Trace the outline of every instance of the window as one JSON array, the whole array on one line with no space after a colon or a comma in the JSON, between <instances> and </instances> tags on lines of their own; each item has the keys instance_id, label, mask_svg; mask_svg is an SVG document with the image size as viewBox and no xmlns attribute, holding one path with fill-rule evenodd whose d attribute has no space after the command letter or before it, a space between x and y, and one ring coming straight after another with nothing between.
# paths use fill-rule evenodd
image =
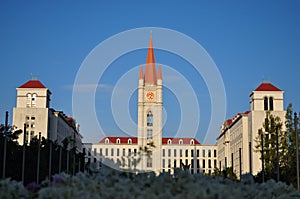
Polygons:
<instances>
[{"instance_id":1,"label":"window","mask_svg":"<svg viewBox=\"0 0 300 199\"><path fill-rule=\"evenodd\" d=\"M111 149L111 156L114 156L114 151L115 150Z\"/></svg>"},{"instance_id":2,"label":"window","mask_svg":"<svg viewBox=\"0 0 300 199\"><path fill-rule=\"evenodd\" d=\"M162 165L163 163L162 167L165 168L165 159L163 159Z\"/></svg>"},{"instance_id":3,"label":"window","mask_svg":"<svg viewBox=\"0 0 300 199\"><path fill-rule=\"evenodd\" d=\"M183 142L181 138L179 141L179 144L183 144Z\"/></svg>"},{"instance_id":4,"label":"window","mask_svg":"<svg viewBox=\"0 0 300 199\"><path fill-rule=\"evenodd\" d=\"M177 165L176 164L176 160L174 160L174 167L175 169Z\"/></svg>"},{"instance_id":5,"label":"window","mask_svg":"<svg viewBox=\"0 0 300 199\"><path fill-rule=\"evenodd\" d=\"M168 144L172 144L172 142L169 138L168 143Z\"/></svg>"},{"instance_id":6,"label":"window","mask_svg":"<svg viewBox=\"0 0 300 199\"><path fill-rule=\"evenodd\" d=\"M214 150L214 157L217 157L217 150Z\"/></svg>"},{"instance_id":7,"label":"window","mask_svg":"<svg viewBox=\"0 0 300 199\"><path fill-rule=\"evenodd\" d=\"M205 168L205 159L203 159L202 164L202 168Z\"/></svg>"},{"instance_id":8,"label":"window","mask_svg":"<svg viewBox=\"0 0 300 199\"><path fill-rule=\"evenodd\" d=\"M116 142L118 144L120 144L120 139L118 138Z\"/></svg>"},{"instance_id":9,"label":"window","mask_svg":"<svg viewBox=\"0 0 300 199\"><path fill-rule=\"evenodd\" d=\"M98 149L94 148L94 156L97 156L97 150Z\"/></svg>"},{"instance_id":10,"label":"window","mask_svg":"<svg viewBox=\"0 0 300 199\"><path fill-rule=\"evenodd\" d=\"M30 134L30 141L34 136L34 131L31 131Z\"/></svg>"},{"instance_id":11,"label":"window","mask_svg":"<svg viewBox=\"0 0 300 199\"><path fill-rule=\"evenodd\" d=\"M31 128L35 128L35 124L33 122L31 125Z\"/></svg>"},{"instance_id":12,"label":"window","mask_svg":"<svg viewBox=\"0 0 300 199\"><path fill-rule=\"evenodd\" d=\"M130 157L131 153L131 149L128 149L128 154Z\"/></svg>"},{"instance_id":13,"label":"window","mask_svg":"<svg viewBox=\"0 0 300 199\"><path fill-rule=\"evenodd\" d=\"M205 150L203 148L202 153L202 157L205 157Z\"/></svg>"},{"instance_id":14,"label":"window","mask_svg":"<svg viewBox=\"0 0 300 199\"><path fill-rule=\"evenodd\" d=\"M171 149L168 149L168 157L172 156L171 155Z\"/></svg>"},{"instance_id":15,"label":"window","mask_svg":"<svg viewBox=\"0 0 300 199\"><path fill-rule=\"evenodd\" d=\"M264 97L264 110L268 110L268 98L266 97Z\"/></svg>"},{"instance_id":16,"label":"window","mask_svg":"<svg viewBox=\"0 0 300 199\"><path fill-rule=\"evenodd\" d=\"M152 158L151 157L147 157L147 166L148 168L152 167Z\"/></svg>"},{"instance_id":17,"label":"window","mask_svg":"<svg viewBox=\"0 0 300 199\"><path fill-rule=\"evenodd\" d=\"M105 140L105 144L109 144L109 139L107 137Z\"/></svg>"},{"instance_id":18,"label":"window","mask_svg":"<svg viewBox=\"0 0 300 199\"><path fill-rule=\"evenodd\" d=\"M168 168L171 168L171 159L168 159Z\"/></svg>"},{"instance_id":19,"label":"window","mask_svg":"<svg viewBox=\"0 0 300 199\"><path fill-rule=\"evenodd\" d=\"M125 149L123 149L123 156L125 156Z\"/></svg>"},{"instance_id":20,"label":"window","mask_svg":"<svg viewBox=\"0 0 300 199\"><path fill-rule=\"evenodd\" d=\"M138 155L137 154L137 149L134 149L134 156Z\"/></svg>"},{"instance_id":21,"label":"window","mask_svg":"<svg viewBox=\"0 0 300 199\"><path fill-rule=\"evenodd\" d=\"M194 150L191 150L191 157L194 157Z\"/></svg>"},{"instance_id":22,"label":"window","mask_svg":"<svg viewBox=\"0 0 300 199\"><path fill-rule=\"evenodd\" d=\"M176 149L174 149L174 157L176 157L177 156L176 151Z\"/></svg>"},{"instance_id":23,"label":"window","mask_svg":"<svg viewBox=\"0 0 300 199\"><path fill-rule=\"evenodd\" d=\"M208 167L211 168L211 160L209 158L208 163Z\"/></svg>"},{"instance_id":24,"label":"window","mask_svg":"<svg viewBox=\"0 0 300 199\"><path fill-rule=\"evenodd\" d=\"M163 157L165 157L165 149L163 149L162 154Z\"/></svg>"},{"instance_id":25,"label":"window","mask_svg":"<svg viewBox=\"0 0 300 199\"><path fill-rule=\"evenodd\" d=\"M197 157L199 157L200 156L199 151L198 149L197 151Z\"/></svg>"},{"instance_id":26,"label":"window","mask_svg":"<svg viewBox=\"0 0 300 199\"><path fill-rule=\"evenodd\" d=\"M128 139L128 144L132 144L132 140L130 139Z\"/></svg>"},{"instance_id":27,"label":"window","mask_svg":"<svg viewBox=\"0 0 300 199\"><path fill-rule=\"evenodd\" d=\"M26 105L27 107L31 107L31 95L29 92L27 95L27 100Z\"/></svg>"},{"instance_id":28,"label":"window","mask_svg":"<svg viewBox=\"0 0 300 199\"><path fill-rule=\"evenodd\" d=\"M31 104L34 108L36 105L36 97L37 95L36 94L32 94L31 103Z\"/></svg>"},{"instance_id":29,"label":"window","mask_svg":"<svg viewBox=\"0 0 300 199\"><path fill-rule=\"evenodd\" d=\"M185 154L186 157L188 157L188 149L186 149Z\"/></svg>"},{"instance_id":30,"label":"window","mask_svg":"<svg viewBox=\"0 0 300 199\"><path fill-rule=\"evenodd\" d=\"M117 156L119 156L119 153L120 151L118 147L117 152Z\"/></svg>"},{"instance_id":31,"label":"window","mask_svg":"<svg viewBox=\"0 0 300 199\"><path fill-rule=\"evenodd\" d=\"M269 106L270 109L268 109L272 111L274 109L273 104L273 97L270 97L269 100L269 104L270 108Z\"/></svg>"},{"instance_id":32,"label":"window","mask_svg":"<svg viewBox=\"0 0 300 199\"><path fill-rule=\"evenodd\" d=\"M35 117L33 116L32 115L31 120L35 120ZM29 117L28 116L28 118L29 118Z\"/></svg>"},{"instance_id":33,"label":"window","mask_svg":"<svg viewBox=\"0 0 300 199\"><path fill-rule=\"evenodd\" d=\"M209 148L208 153L208 157L211 157L211 150Z\"/></svg>"},{"instance_id":34,"label":"window","mask_svg":"<svg viewBox=\"0 0 300 199\"><path fill-rule=\"evenodd\" d=\"M217 160L214 160L214 168L218 167L217 166Z\"/></svg>"},{"instance_id":35,"label":"window","mask_svg":"<svg viewBox=\"0 0 300 199\"><path fill-rule=\"evenodd\" d=\"M28 116L26 116L26 120L29 120L31 118Z\"/></svg>"},{"instance_id":36,"label":"window","mask_svg":"<svg viewBox=\"0 0 300 199\"><path fill-rule=\"evenodd\" d=\"M151 111L149 111L147 115L147 126L153 126L153 115Z\"/></svg>"},{"instance_id":37,"label":"window","mask_svg":"<svg viewBox=\"0 0 300 199\"><path fill-rule=\"evenodd\" d=\"M152 129L147 129L147 139L152 139L152 135L153 133Z\"/></svg>"},{"instance_id":38,"label":"window","mask_svg":"<svg viewBox=\"0 0 300 199\"><path fill-rule=\"evenodd\" d=\"M108 156L108 148L106 148L105 151L105 155Z\"/></svg>"},{"instance_id":39,"label":"window","mask_svg":"<svg viewBox=\"0 0 300 199\"><path fill-rule=\"evenodd\" d=\"M190 142L191 145L194 145L194 141L193 138Z\"/></svg>"},{"instance_id":40,"label":"window","mask_svg":"<svg viewBox=\"0 0 300 199\"><path fill-rule=\"evenodd\" d=\"M180 157L182 157L182 149L180 149Z\"/></svg>"},{"instance_id":41,"label":"window","mask_svg":"<svg viewBox=\"0 0 300 199\"><path fill-rule=\"evenodd\" d=\"M100 148L100 156L102 156L102 148Z\"/></svg>"}]
</instances>

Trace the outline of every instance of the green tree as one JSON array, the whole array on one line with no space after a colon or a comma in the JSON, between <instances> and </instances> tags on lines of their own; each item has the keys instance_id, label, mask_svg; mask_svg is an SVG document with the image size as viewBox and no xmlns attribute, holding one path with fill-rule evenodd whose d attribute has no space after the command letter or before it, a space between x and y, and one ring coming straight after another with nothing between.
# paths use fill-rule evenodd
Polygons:
<instances>
[{"instance_id":1,"label":"green tree","mask_svg":"<svg viewBox=\"0 0 300 199\"><path fill-rule=\"evenodd\" d=\"M284 131L282 131L282 125L281 119L277 116L272 115L269 111L266 113L266 117L262 128L258 130L258 135L255 140L256 144L256 151L262 153L262 146L264 150L264 157L265 177L266 179L275 178L276 174L276 162L277 158L276 149L276 128L278 128L278 136L279 158L279 164L280 168L283 168L287 166L288 162L287 163L288 144L287 133ZM262 137L264 142L263 146L261 145Z\"/></svg>"},{"instance_id":2,"label":"green tree","mask_svg":"<svg viewBox=\"0 0 300 199\"><path fill-rule=\"evenodd\" d=\"M289 104L287 108L286 115L286 122L285 120L286 131L288 138L288 148L286 160L287 162L286 166L283 168L284 178L285 182L294 184L296 187L296 134L294 120L293 109L292 104ZM298 127L297 127L299 130L299 117L298 120Z\"/></svg>"}]
</instances>

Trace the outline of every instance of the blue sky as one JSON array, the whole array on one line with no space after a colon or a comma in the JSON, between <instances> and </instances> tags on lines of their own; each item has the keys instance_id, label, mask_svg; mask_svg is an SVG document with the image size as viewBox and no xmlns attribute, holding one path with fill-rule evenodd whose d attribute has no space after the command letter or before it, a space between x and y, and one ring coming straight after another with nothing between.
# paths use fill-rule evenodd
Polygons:
<instances>
[{"instance_id":1,"label":"blue sky","mask_svg":"<svg viewBox=\"0 0 300 199\"><path fill-rule=\"evenodd\" d=\"M1 89L0 112L3 116L0 122L4 123L5 110L9 111L11 117L16 98L16 88L30 79L32 74L38 77L52 92L51 106L72 116L72 87L81 64L92 50L103 41L116 34L130 29L146 27L159 27L171 29L183 33L201 44L216 64L223 79L226 91L226 118L232 117L239 112L243 112L249 109L249 94L260 84L263 79L269 80L276 86L285 91L285 108L288 103L293 103L294 110L300 111L299 73L300 59L300 1L294 1L191 1L187 2L181 1L118 1L16 1L0 1L0 45ZM146 57L146 50L138 50L122 56L111 64L99 82L100 86L95 96L95 109L105 135L124 135L113 119L110 107L112 89L120 77L134 67L145 63ZM187 132L195 132L197 138L201 141L205 133L211 116L209 93L201 75L197 75L189 63L177 56L161 50L156 50L155 54L157 62L167 65L178 71L191 82L198 99L201 116L198 129L186 129ZM176 99L176 95L165 87L164 92L164 105L168 116L163 132L165 136L174 136L180 120L180 102ZM81 131L86 141L96 142L101 139L101 134L87 123L78 121L81 125ZM130 99L129 109L132 119L136 121L136 92ZM155 47L155 32L153 32L153 41ZM146 45L149 38L145 37Z\"/></svg>"}]
</instances>

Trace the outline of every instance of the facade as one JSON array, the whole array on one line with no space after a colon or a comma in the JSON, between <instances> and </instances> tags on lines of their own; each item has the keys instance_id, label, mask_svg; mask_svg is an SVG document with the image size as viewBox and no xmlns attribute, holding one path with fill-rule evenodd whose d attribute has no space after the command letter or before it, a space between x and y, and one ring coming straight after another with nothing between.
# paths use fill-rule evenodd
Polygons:
<instances>
[{"instance_id":1,"label":"facade","mask_svg":"<svg viewBox=\"0 0 300 199\"><path fill-rule=\"evenodd\" d=\"M131 170L136 172L141 171L153 171L157 173L165 171L174 172L174 168L179 168L186 165L192 173L211 173L217 165L217 145L201 145L195 138L163 138L162 125L162 110L163 106L162 79L162 70L159 65L157 73L152 40L152 35L150 37L145 69L141 65L138 81L138 100L137 104L138 110L138 128L137 137L105 137L98 143L85 144L85 149L88 153L89 161L99 162L99 166L103 163L112 167L125 170Z\"/></svg>"},{"instance_id":2,"label":"facade","mask_svg":"<svg viewBox=\"0 0 300 199\"><path fill-rule=\"evenodd\" d=\"M51 94L50 90L43 85L39 80L31 80L17 88L17 101L16 106L13 110L13 122L12 122L14 129L20 129L24 130L24 123L26 126L26 142L30 142L33 137L38 136L41 132L41 136L61 144L64 139L68 137L76 140L76 144L77 150L81 151L82 147L82 136L79 132L79 125L72 117L67 117L64 113L60 111L56 111L52 108L50 108L50 98ZM23 145L23 135L21 135L18 140L19 144Z\"/></svg>"},{"instance_id":3,"label":"facade","mask_svg":"<svg viewBox=\"0 0 300 199\"><path fill-rule=\"evenodd\" d=\"M240 113L231 119L225 121L221 128L220 136L217 139L219 168L223 169L227 167L233 167L233 169L239 178L240 174L250 173L254 175L261 171L261 159L260 161L261 154L256 151L255 144L256 146L255 140L258 135L258 131L262 126L268 110L272 115L280 117L281 120L284 124L286 112L283 107L283 91L279 89L270 83L261 83L250 95L250 106L251 110L244 113Z\"/></svg>"}]
</instances>

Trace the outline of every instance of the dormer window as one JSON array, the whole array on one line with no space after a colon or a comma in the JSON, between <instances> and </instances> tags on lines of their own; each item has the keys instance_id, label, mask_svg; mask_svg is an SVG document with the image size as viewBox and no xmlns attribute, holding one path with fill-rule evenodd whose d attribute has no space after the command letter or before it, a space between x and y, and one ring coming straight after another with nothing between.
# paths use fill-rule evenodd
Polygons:
<instances>
[{"instance_id":1,"label":"dormer window","mask_svg":"<svg viewBox=\"0 0 300 199\"><path fill-rule=\"evenodd\" d=\"M179 141L179 144L183 144L183 140L181 138Z\"/></svg>"},{"instance_id":2,"label":"dormer window","mask_svg":"<svg viewBox=\"0 0 300 199\"><path fill-rule=\"evenodd\" d=\"M105 140L105 144L109 144L109 139L107 137Z\"/></svg>"},{"instance_id":3,"label":"dormer window","mask_svg":"<svg viewBox=\"0 0 300 199\"><path fill-rule=\"evenodd\" d=\"M168 144L172 144L172 142L170 138L168 141Z\"/></svg>"},{"instance_id":4,"label":"dormer window","mask_svg":"<svg viewBox=\"0 0 300 199\"><path fill-rule=\"evenodd\" d=\"M132 144L132 140L130 139L128 139L128 144Z\"/></svg>"},{"instance_id":5,"label":"dormer window","mask_svg":"<svg viewBox=\"0 0 300 199\"><path fill-rule=\"evenodd\" d=\"M119 137L116 141L117 144L120 144L120 140Z\"/></svg>"},{"instance_id":6,"label":"dormer window","mask_svg":"<svg viewBox=\"0 0 300 199\"><path fill-rule=\"evenodd\" d=\"M194 141L193 138L190 142L191 145L194 145Z\"/></svg>"}]
</instances>

